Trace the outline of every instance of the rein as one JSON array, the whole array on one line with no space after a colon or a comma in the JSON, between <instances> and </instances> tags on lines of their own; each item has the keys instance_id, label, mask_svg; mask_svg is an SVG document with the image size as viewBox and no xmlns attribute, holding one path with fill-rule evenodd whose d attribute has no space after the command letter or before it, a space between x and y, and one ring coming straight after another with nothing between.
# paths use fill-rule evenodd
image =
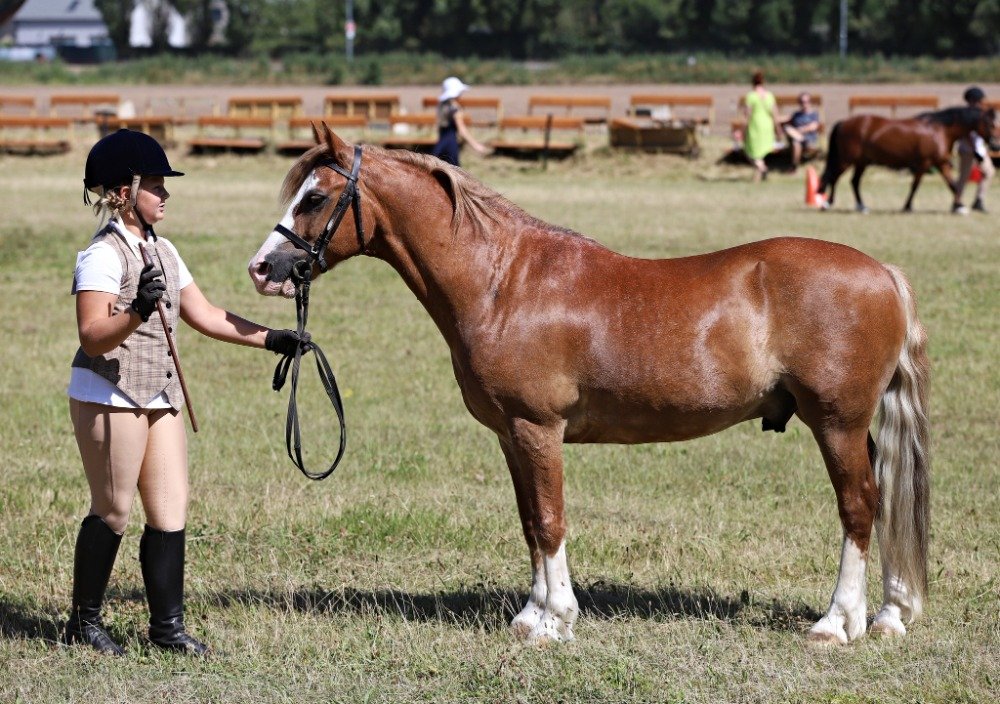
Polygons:
<instances>
[{"instance_id":1,"label":"rein","mask_svg":"<svg viewBox=\"0 0 1000 704\"><path fill-rule=\"evenodd\" d=\"M302 474L311 480L323 480L334 472L342 459L346 448L346 427L342 401L334 374L325 355L317 344L310 341L297 347L295 354L283 356L276 365L271 387L278 392L284 385L290 369L291 381L285 433L286 447L289 457ZM326 272L325 249L350 206L354 212L359 249L362 254L367 254L360 208L360 192L356 186L362 158L361 147L355 145L353 165L349 174L331 159L320 163L347 178L347 182L321 235L313 245L295 232L279 223L274 228L296 247L305 251L309 257L298 262L292 267L291 277L295 287L297 330L300 339L308 339L307 325L312 263L317 263L321 271ZM313 351L320 380L339 420L340 436L338 452L330 467L322 472L311 472L305 466L301 451L302 445L297 403L297 390L302 354Z\"/></svg>"}]
</instances>

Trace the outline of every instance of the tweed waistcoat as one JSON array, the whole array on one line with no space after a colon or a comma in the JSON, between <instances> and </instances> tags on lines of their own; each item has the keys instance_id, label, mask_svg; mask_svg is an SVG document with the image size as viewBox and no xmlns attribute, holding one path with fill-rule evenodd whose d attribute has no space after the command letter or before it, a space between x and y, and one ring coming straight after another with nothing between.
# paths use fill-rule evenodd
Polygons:
<instances>
[{"instance_id":1,"label":"tweed waistcoat","mask_svg":"<svg viewBox=\"0 0 1000 704\"><path fill-rule=\"evenodd\" d=\"M170 406L179 411L184 403L183 394L158 313L154 312L147 322L143 323L115 349L103 355L90 357L80 348L73 359L72 366L90 369L114 384L140 407L144 407L161 392L165 392ZM116 251L122 266L121 288L114 305L113 315L128 314L129 308L137 293L139 276L144 264L122 236L110 225L92 241L106 242ZM177 348L176 331L180 306L179 273L178 262L168 247L147 241L144 246L155 264L162 272L166 290L161 300L169 331Z\"/></svg>"}]
</instances>

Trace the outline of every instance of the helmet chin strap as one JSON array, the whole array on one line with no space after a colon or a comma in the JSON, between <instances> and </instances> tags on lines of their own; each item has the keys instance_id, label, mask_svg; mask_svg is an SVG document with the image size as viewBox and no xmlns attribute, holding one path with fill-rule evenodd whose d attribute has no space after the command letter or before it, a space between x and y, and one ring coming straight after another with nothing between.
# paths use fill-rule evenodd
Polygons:
<instances>
[{"instance_id":1,"label":"helmet chin strap","mask_svg":"<svg viewBox=\"0 0 1000 704\"><path fill-rule=\"evenodd\" d=\"M133 176L130 192L130 203L132 210L141 226L144 236L150 236L155 243L157 237L152 226L148 223L142 215L137 206L137 201L139 186L142 176L137 174Z\"/></svg>"}]
</instances>

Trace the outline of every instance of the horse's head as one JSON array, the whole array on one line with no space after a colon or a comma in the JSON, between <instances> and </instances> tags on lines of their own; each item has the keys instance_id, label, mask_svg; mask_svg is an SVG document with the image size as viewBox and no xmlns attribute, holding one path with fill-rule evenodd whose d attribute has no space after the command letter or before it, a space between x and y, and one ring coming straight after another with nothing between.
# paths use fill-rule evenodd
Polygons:
<instances>
[{"instance_id":1,"label":"horse's head","mask_svg":"<svg viewBox=\"0 0 1000 704\"><path fill-rule=\"evenodd\" d=\"M317 145L304 154L288 172L282 187L282 199L289 204L286 212L249 263L248 270L258 294L294 297L294 277L308 275L313 278L345 259L367 251L358 181L361 163L361 149L345 143L323 123L322 132L314 126L313 132Z\"/></svg>"},{"instance_id":2,"label":"horse's head","mask_svg":"<svg viewBox=\"0 0 1000 704\"><path fill-rule=\"evenodd\" d=\"M995 108L990 108L986 110L983 110L979 121L976 130L988 143L991 151L1000 151L1000 116Z\"/></svg>"}]
</instances>

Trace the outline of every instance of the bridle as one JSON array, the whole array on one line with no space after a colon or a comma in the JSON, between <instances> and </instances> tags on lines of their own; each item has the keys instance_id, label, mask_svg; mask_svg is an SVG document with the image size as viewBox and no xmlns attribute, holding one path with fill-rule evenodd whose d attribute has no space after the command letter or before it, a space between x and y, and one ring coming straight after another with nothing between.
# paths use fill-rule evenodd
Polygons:
<instances>
[{"instance_id":1,"label":"bridle","mask_svg":"<svg viewBox=\"0 0 1000 704\"><path fill-rule=\"evenodd\" d=\"M352 168L349 173L329 158L321 162L317 167L325 166L345 177L347 181L335 207L320 236L313 245L292 230L278 223L273 229L285 237L297 248L305 251L309 257L298 261L292 268L291 276L295 289L297 332L304 343L297 345L294 355L284 355L276 366L271 387L278 392L283 386L291 368L291 383L285 433L286 447L289 457L298 469L309 479L322 480L334 472L343 457L346 447L346 429L342 401L333 371L319 346L309 340L306 330L311 279L311 266L315 262L324 273L329 267L325 259L325 250L350 206L354 215L359 253L369 254L362 225L358 179L362 158L361 146L355 146ZM297 389L301 356L313 350L320 379L338 417L340 428L340 440L337 455L328 469L323 472L312 472L306 469L301 452L302 443L297 406Z\"/></svg>"},{"instance_id":2,"label":"bridle","mask_svg":"<svg viewBox=\"0 0 1000 704\"><path fill-rule=\"evenodd\" d=\"M316 262L322 272L327 271L329 267L325 259L325 250L350 206L354 214L359 253L368 254L361 216L361 194L358 188L358 179L362 158L362 146L355 146L351 172L344 171L332 158L328 158L318 164L317 168L326 167L345 177L347 181L335 207L320 236L312 245L302 237L279 222L273 230L286 237L295 247L307 252L309 265ZM300 269L299 276L303 273Z\"/></svg>"}]
</instances>

